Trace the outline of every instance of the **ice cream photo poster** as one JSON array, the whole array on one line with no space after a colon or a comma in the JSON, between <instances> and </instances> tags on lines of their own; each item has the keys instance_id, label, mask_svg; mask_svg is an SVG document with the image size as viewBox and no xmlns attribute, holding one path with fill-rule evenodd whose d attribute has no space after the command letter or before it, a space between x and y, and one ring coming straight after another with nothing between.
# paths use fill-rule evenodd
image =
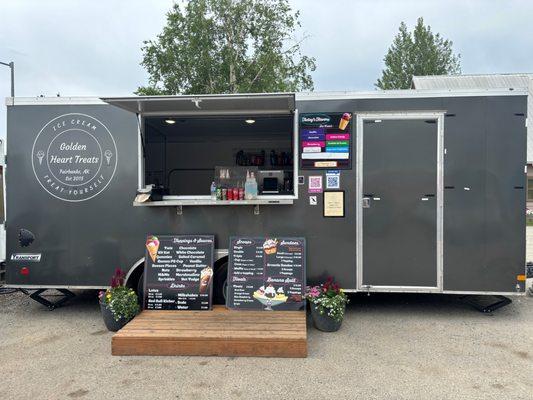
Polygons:
<instances>
[{"instance_id":1,"label":"ice cream photo poster","mask_svg":"<svg viewBox=\"0 0 533 400\"><path fill-rule=\"evenodd\" d=\"M211 282L213 274L213 270L211 267L207 266L201 270L200 275L199 293L203 294L208 292L209 286Z\"/></svg>"},{"instance_id":2,"label":"ice cream photo poster","mask_svg":"<svg viewBox=\"0 0 533 400\"><path fill-rule=\"evenodd\" d=\"M157 255L160 243L158 238L155 236L149 236L147 239L146 243L146 247L151 258L154 263L157 259Z\"/></svg>"},{"instance_id":3,"label":"ice cream photo poster","mask_svg":"<svg viewBox=\"0 0 533 400\"><path fill-rule=\"evenodd\" d=\"M349 113L344 113L341 118L339 122L339 129L341 130L345 130L352 117L353 116Z\"/></svg>"}]
</instances>

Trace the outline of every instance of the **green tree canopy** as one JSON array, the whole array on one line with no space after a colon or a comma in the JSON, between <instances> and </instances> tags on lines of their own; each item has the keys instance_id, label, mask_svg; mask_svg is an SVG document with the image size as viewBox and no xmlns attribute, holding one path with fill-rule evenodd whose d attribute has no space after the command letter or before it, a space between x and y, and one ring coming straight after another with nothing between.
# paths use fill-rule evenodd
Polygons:
<instances>
[{"instance_id":1,"label":"green tree canopy","mask_svg":"<svg viewBox=\"0 0 533 400\"><path fill-rule=\"evenodd\" d=\"M167 24L156 40L144 41L142 64L149 74L149 86L139 87L136 93L141 95L258 92L273 92L313 90L313 83L310 72L315 70L315 59L301 54L300 42L294 39L296 29L300 26L298 12L293 13L287 0L190 0L182 6L176 3L167 15Z\"/></svg>"},{"instance_id":2,"label":"green tree canopy","mask_svg":"<svg viewBox=\"0 0 533 400\"><path fill-rule=\"evenodd\" d=\"M410 89L413 76L459 74L461 70L460 65L460 55L455 55L452 48L453 42L442 38L439 33L434 34L429 25L425 27L423 19L420 17L413 32L409 32L404 21L400 25L399 32L395 38L384 59L386 69L382 70L382 77L377 80L376 86L381 89Z\"/></svg>"}]
</instances>

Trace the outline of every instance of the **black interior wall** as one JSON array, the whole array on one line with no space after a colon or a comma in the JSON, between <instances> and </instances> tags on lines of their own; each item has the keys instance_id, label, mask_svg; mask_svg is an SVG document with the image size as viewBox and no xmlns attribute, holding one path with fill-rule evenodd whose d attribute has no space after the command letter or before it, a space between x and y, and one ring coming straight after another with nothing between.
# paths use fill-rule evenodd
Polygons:
<instances>
[{"instance_id":1,"label":"black interior wall","mask_svg":"<svg viewBox=\"0 0 533 400\"><path fill-rule=\"evenodd\" d=\"M168 187L170 195L209 195L210 185L214 178L215 166L236 166L236 155L238 151L253 152L265 151L265 165L259 169L275 169L269 162L270 150L291 152L293 144L293 116L248 116L188 118L177 118L172 126L165 122L165 118L145 118L145 184L156 184ZM246 123L247 118L256 121L252 124Z\"/></svg>"}]
</instances>

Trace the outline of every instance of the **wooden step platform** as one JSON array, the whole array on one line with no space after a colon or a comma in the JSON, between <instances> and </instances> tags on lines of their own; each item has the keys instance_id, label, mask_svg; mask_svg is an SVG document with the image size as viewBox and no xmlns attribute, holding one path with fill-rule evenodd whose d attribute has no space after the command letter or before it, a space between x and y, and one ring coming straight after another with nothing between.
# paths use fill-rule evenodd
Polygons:
<instances>
[{"instance_id":1,"label":"wooden step platform","mask_svg":"<svg viewBox=\"0 0 533 400\"><path fill-rule=\"evenodd\" d=\"M241 311L229 310L222 306L215 306L212 311L167 311L145 310L112 337L112 354L122 356L131 355L242 356L287 357L307 357L306 311Z\"/></svg>"}]
</instances>

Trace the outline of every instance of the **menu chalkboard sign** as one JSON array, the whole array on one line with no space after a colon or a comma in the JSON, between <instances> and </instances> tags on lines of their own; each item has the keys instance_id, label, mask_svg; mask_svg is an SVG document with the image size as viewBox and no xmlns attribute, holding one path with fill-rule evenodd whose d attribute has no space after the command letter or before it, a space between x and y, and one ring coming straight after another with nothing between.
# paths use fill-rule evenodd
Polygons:
<instances>
[{"instance_id":1,"label":"menu chalkboard sign","mask_svg":"<svg viewBox=\"0 0 533 400\"><path fill-rule=\"evenodd\" d=\"M177 236L165 235L150 235L146 241L146 252L144 276L144 308L151 310L210 310L212 305L212 291L214 236L210 235L181 235Z\"/></svg>"},{"instance_id":2,"label":"menu chalkboard sign","mask_svg":"<svg viewBox=\"0 0 533 400\"><path fill-rule=\"evenodd\" d=\"M305 305L305 239L299 238L235 237L230 238L228 280L227 307L237 309L292 310L303 309Z\"/></svg>"}]
</instances>

